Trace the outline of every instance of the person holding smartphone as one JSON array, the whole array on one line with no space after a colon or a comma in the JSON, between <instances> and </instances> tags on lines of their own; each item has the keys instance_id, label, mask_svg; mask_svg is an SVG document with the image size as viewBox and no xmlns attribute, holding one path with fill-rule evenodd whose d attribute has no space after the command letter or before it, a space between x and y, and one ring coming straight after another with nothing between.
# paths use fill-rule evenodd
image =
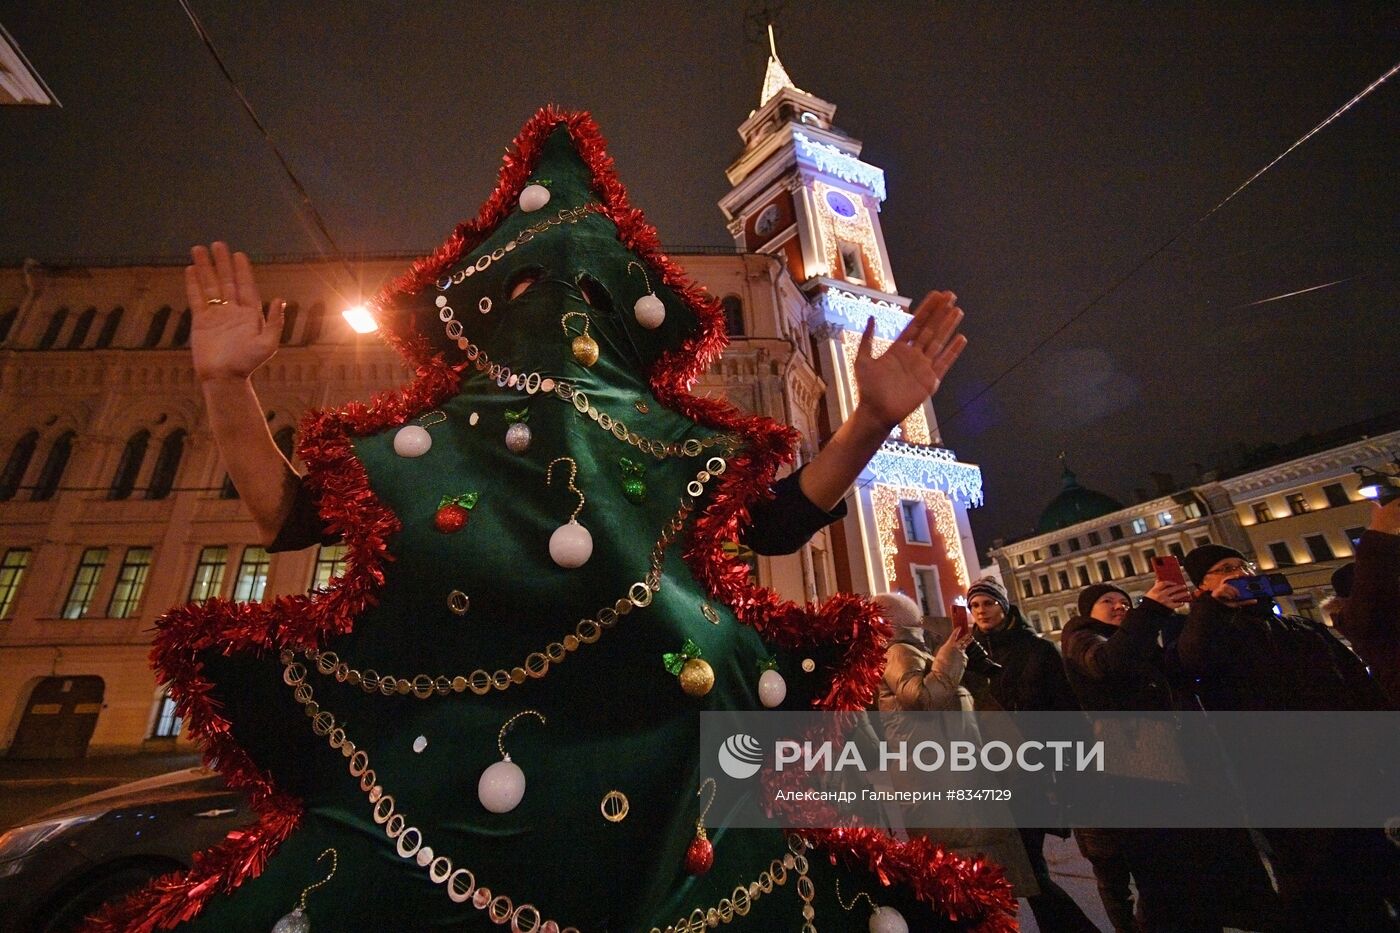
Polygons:
<instances>
[{"instance_id":1,"label":"person holding smartphone","mask_svg":"<svg viewBox=\"0 0 1400 933\"><path fill-rule=\"evenodd\" d=\"M1237 550L1211 542L1188 553L1183 563L1195 586L1190 613L1177 644L1176 655L1185 673L1195 679L1197 701L1206 710L1383 710L1390 704L1359 658L1319 622L1275 613L1272 599L1243 599L1231 582L1255 573L1250 561ZM1378 830L1326 829L1263 829L1279 896L1283 930L1311 933L1318 930L1395 931L1387 899L1400 904L1400 854ZM1340 773L1346 773L1347 762L1336 762Z\"/></svg>"},{"instance_id":2,"label":"person holding smartphone","mask_svg":"<svg viewBox=\"0 0 1400 933\"><path fill-rule=\"evenodd\" d=\"M886 663L876 697L886 741L912 746L923 741L969 740L980 744L980 735L971 716L950 715L971 713L975 707L971 693L961 684L968 661L966 649L974 637L965 606L954 605L950 628L946 635L937 632L928 619L921 618L918 605L904 593L879 594L872 599L896 631L886 650ZM1034 897L1038 892L1037 881L1019 835L1014 829L969 826L929 828L929 823L944 822L916 805L904 816L911 836L924 835L962 854L984 856L1001 866L1017 897ZM926 778L896 770L891 773L896 790L926 790ZM951 714L938 717L903 713L929 714L937 712Z\"/></svg>"},{"instance_id":3,"label":"person holding smartphone","mask_svg":"<svg viewBox=\"0 0 1400 933\"><path fill-rule=\"evenodd\" d=\"M1174 767L1183 760L1169 715L1182 701L1178 674L1169 658L1185 619L1176 612L1190 602L1191 594L1175 556L1153 562L1157 579L1135 608L1128 593L1112 583L1094 584L1079 592L1078 613L1064 628L1061 645L1069 682L1086 711L1126 711L1143 713L1137 740L1150 751L1125 774L1116 774L1110 792L1136 797L1178 792L1181 776ZM1154 933L1158 931L1220 931L1225 925L1266 930L1275 913L1274 896L1248 836L1241 830L1075 828L1075 836L1093 868L1100 895L1116 933ZM1137 919L1129 891L1130 875L1137 887ZM1111 729L1116 720L1108 719L1101 725Z\"/></svg>"}]
</instances>

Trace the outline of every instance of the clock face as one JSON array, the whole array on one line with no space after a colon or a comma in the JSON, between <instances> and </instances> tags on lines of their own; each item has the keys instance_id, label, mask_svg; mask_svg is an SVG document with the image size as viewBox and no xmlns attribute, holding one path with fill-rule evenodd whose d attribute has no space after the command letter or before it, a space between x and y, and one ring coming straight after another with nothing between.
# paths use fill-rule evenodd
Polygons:
<instances>
[{"instance_id":1,"label":"clock face","mask_svg":"<svg viewBox=\"0 0 1400 933\"><path fill-rule=\"evenodd\" d=\"M759 214L755 222L755 233L762 238L771 234L776 228L779 216L779 207L775 204L770 204Z\"/></svg>"},{"instance_id":2,"label":"clock face","mask_svg":"<svg viewBox=\"0 0 1400 933\"><path fill-rule=\"evenodd\" d=\"M826 201L829 208L839 216L852 219L856 214L856 207L853 201L842 192L831 190L826 193Z\"/></svg>"}]
</instances>

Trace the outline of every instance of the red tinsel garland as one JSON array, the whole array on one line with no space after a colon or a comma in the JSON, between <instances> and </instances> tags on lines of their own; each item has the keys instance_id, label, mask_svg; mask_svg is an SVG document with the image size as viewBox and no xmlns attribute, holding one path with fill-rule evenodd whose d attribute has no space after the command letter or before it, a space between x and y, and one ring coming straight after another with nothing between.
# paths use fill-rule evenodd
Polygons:
<instances>
[{"instance_id":1,"label":"red tinsel garland","mask_svg":"<svg viewBox=\"0 0 1400 933\"><path fill-rule=\"evenodd\" d=\"M160 620L152 657L159 681L169 682L178 711L203 749L206 762L224 772L231 786L249 791L259 821L196 857L193 869L163 877L125 900L106 907L85 929L89 933L167 929L198 914L210 895L227 892L260 873L266 861L301 819L301 803L277 789L230 737L228 724L211 698L197 653L218 646L226 653L312 647L329 636L350 631L359 612L373 604L383 579L388 537L400 529L398 518L372 493L362 464L354 457L350 439L394 427L442 403L457 391L462 367L434 353L419 320L397 309L397 298L421 291L480 243L513 209L550 133L562 122L593 177L594 189L625 246L638 254L696 315L701 325L680 347L664 352L654 364L649 381L658 401L699 423L745 439L696 522L683 557L709 594L727 605L765 640L791 650L832 643L846 646L816 707L829 710L867 709L880 676L890 629L869 602L851 594L836 595L824 604L800 606L748 581L747 565L722 553L724 543L738 538L752 504L769 494L779 466L792 461L797 432L765 418L745 415L726 401L693 396L688 390L727 345L720 305L661 250L656 231L631 204L591 116L548 107L535 113L505 155L496 187L474 220L460 224L435 252L417 261L375 299L382 334L413 366L417 378L405 387L336 410L311 413L304 422L299 451L308 468L307 480L327 529L342 534L348 547L346 572L327 593L249 605L215 601L173 610ZM1014 930L1015 901L1000 870L982 860L962 859L925 840L902 842L873 829L842 828L802 832L835 860L871 871L885 884L902 884L950 918L987 933Z\"/></svg>"}]
</instances>

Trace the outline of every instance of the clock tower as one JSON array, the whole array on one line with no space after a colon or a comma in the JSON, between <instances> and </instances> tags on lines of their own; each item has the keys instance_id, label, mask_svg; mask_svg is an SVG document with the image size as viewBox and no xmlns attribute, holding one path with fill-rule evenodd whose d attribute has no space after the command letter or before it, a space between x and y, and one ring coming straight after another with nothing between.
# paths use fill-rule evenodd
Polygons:
<instances>
[{"instance_id":1,"label":"clock tower","mask_svg":"<svg viewBox=\"0 0 1400 933\"><path fill-rule=\"evenodd\" d=\"M726 172L732 188L719 203L740 252L768 254L779 258L808 301L815 356L826 387L821 426L824 441L850 415L858 401L853 364L866 320L875 317L875 355L880 355L910 320L909 299L899 294L878 216L887 195L884 171L860 159L862 144L833 125L836 106L795 86L778 57L769 26L770 52L758 106L738 128L744 149ZM971 583L976 555L966 510L982 503L981 474L975 465L963 463L941 443L931 399L900 423L858 480L848 516L835 542L838 583L842 589L871 594L900 589L915 597L929 614L946 615L949 603Z\"/></svg>"}]
</instances>

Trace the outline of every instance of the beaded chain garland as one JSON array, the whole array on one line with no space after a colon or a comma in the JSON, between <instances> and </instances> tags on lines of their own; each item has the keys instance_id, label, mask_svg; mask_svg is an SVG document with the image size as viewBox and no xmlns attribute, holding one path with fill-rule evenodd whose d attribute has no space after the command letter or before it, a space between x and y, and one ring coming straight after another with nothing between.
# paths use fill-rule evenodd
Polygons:
<instances>
[{"instance_id":1,"label":"beaded chain garland","mask_svg":"<svg viewBox=\"0 0 1400 933\"><path fill-rule=\"evenodd\" d=\"M649 933L701 933L707 929L730 923L737 916L746 916L754 903L762 896L785 884L788 871L794 871L797 877L796 886L799 896L803 900L801 933L817 933L814 923L815 909L812 905L815 894L814 885L808 876L809 864L806 857L807 843L801 836L791 835L788 840L789 852L780 860L774 860L758 879L746 886L736 886L729 898L721 899L717 906L706 909L695 908L689 916L663 928L653 927Z\"/></svg>"},{"instance_id":2,"label":"beaded chain garland","mask_svg":"<svg viewBox=\"0 0 1400 933\"><path fill-rule=\"evenodd\" d=\"M500 261L508 253L529 242L537 235L546 231L549 227L578 222L590 213L605 213L605 207L598 202L589 202L578 207L561 210L556 216L541 221L521 231L518 235L503 246L481 256L473 263L466 266L454 274L441 277L434 283L439 290L446 291L454 285L460 284L467 278L490 267L494 263Z\"/></svg>"},{"instance_id":3,"label":"beaded chain garland","mask_svg":"<svg viewBox=\"0 0 1400 933\"><path fill-rule=\"evenodd\" d=\"M448 898L458 904L469 902L478 910L484 910L494 925L510 924L511 933L580 933L575 927L561 927L556 921L544 919L538 909L528 903L515 905L511 898L477 883L474 873L463 867L455 867L450 857L436 854L428 844L421 829L408 825L408 819L396 806L395 798L379 783L367 752L355 745L333 715L315 701L313 688L305 681L306 669L296 662L293 651L282 650L283 681L293 688L294 697L312 723L313 733L327 738L329 745L348 759L348 772L356 778L372 807L371 816L375 823L383 827L386 836L393 841L398 855L426 869L430 881L445 888Z\"/></svg>"},{"instance_id":4,"label":"beaded chain garland","mask_svg":"<svg viewBox=\"0 0 1400 933\"><path fill-rule=\"evenodd\" d=\"M385 696L411 695L421 700L470 690L477 695L485 695L493 689L503 691L528 680L546 677L551 665L559 664L583 645L592 645L622 617L637 609L648 607L661 588L661 568L665 551L676 539L694 508L694 500L703 494L706 483L725 472L727 466L724 458L712 457L688 485L678 510L664 527L650 554L649 570L644 579L630 585L627 596L600 610L592 617L580 620L572 633L536 652L530 653L518 667L490 672L480 667L467 675L456 676L419 674L410 678L352 668L334 652L308 649L304 653L319 674L334 677L337 681L360 686L365 693L379 693Z\"/></svg>"},{"instance_id":5,"label":"beaded chain garland","mask_svg":"<svg viewBox=\"0 0 1400 933\"><path fill-rule=\"evenodd\" d=\"M510 389L532 395L542 392L571 403L578 413L585 416L616 438L660 460L670 457L695 457L711 447L722 444L732 450L739 442L734 434L719 434L699 439L691 438L675 443L646 438L629 429L623 421L595 407L584 392L569 382L535 372L522 374L498 362L492 362L488 353L463 335L461 325L450 305L445 304L439 308L439 319L445 323L448 336L455 341L469 362L499 388Z\"/></svg>"},{"instance_id":6,"label":"beaded chain garland","mask_svg":"<svg viewBox=\"0 0 1400 933\"><path fill-rule=\"evenodd\" d=\"M280 653L284 683L293 688L293 695L311 722L313 732L348 759L348 770L372 806L371 817L394 843L398 856L425 869L432 884L444 886L449 899L458 904L469 902L497 925L509 924L512 933L580 933L576 927L561 927L557 922L546 918L530 903L515 905L510 897L478 884L473 872L432 849L421 829L408 824L408 818L397 807L397 799L379 782L368 753L355 745L334 715L317 703L304 666L295 661L295 653L286 648ZM780 860L774 859L767 870L747 886L738 886L714 907L694 909L689 916L663 928L653 927L650 933L698 933L747 915L755 901L786 883L789 870L796 874L796 889L803 903L801 933L815 933L814 885L808 875L807 842L795 834L788 841L789 852Z\"/></svg>"}]
</instances>

